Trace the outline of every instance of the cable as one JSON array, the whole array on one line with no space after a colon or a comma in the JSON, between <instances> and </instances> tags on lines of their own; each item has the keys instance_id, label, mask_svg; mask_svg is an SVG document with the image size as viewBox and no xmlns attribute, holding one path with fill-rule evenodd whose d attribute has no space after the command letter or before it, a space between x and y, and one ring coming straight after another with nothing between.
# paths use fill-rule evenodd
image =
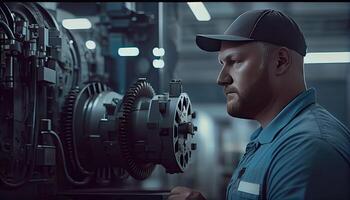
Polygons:
<instances>
[{"instance_id":1,"label":"cable","mask_svg":"<svg viewBox=\"0 0 350 200\"><path fill-rule=\"evenodd\" d=\"M5 23L8 24L8 20L5 14L5 13L1 8L0 6L0 13L2 17L3 15L3 20L5 20Z\"/></svg>"},{"instance_id":2,"label":"cable","mask_svg":"<svg viewBox=\"0 0 350 200\"><path fill-rule=\"evenodd\" d=\"M37 90L36 79L36 75L35 64L33 68L34 69L33 90L34 97L33 104L33 109L32 113L33 113L31 130L32 134L31 142L32 146L32 157L31 161L29 168L31 169L27 169L25 173L26 174L24 178L20 181L16 183L11 183L7 181L2 177L0 175L0 181L6 186L10 188L17 188L25 184L31 177L34 171L36 159L37 136L35 126L36 128L36 120L37 114L36 116L37 98L37 93L36 88ZM34 61L35 63L35 59L34 55L31 59L30 66Z\"/></svg>"},{"instance_id":3,"label":"cable","mask_svg":"<svg viewBox=\"0 0 350 200\"><path fill-rule=\"evenodd\" d=\"M10 29L11 29L13 33L14 31L14 19L12 14L10 10L7 5L3 2L0 2L0 10L1 10L4 17L5 23L9 25Z\"/></svg>"},{"instance_id":4,"label":"cable","mask_svg":"<svg viewBox=\"0 0 350 200\"><path fill-rule=\"evenodd\" d=\"M52 131L42 131L42 134L50 134L54 138L56 142L56 146L58 146L60 155L61 155L63 166L64 171L65 175L69 182L75 185L84 185L90 182L91 180L91 175L87 177L83 178L85 179L81 181L77 181L72 178L69 173L67 169L66 160L64 152L62 143L59 136L58 137L57 133L51 130Z\"/></svg>"},{"instance_id":5,"label":"cable","mask_svg":"<svg viewBox=\"0 0 350 200\"><path fill-rule=\"evenodd\" d=\"M4 21L0 20L0 26L4 31L6 33L7 37L13 40L15 40L15 37L13 33L10 28Z\"/></svg>"}]
</instances>

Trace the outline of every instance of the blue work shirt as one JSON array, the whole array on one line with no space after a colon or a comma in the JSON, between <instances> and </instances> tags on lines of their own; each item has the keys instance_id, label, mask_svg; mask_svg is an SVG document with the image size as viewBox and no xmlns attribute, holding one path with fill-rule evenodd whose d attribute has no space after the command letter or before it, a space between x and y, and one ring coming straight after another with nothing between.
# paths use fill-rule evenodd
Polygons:
<instances>
[{"instance_id":1,"label":"blue work shirt","mask_svg":"<svg viewBox=\"0 0 350 200\"><path fill-rule=\"evenodd\" d=\"M350 199L350 134L348 129L333 116L315 101L315 89L311 88L301 93L295 98L264 128L260 127L253 133L247 146L246 151L233 175L227 188L226 199L230 200L243 199L272 199L276 200L299 199Z\"/></svg>"}]
</instances>

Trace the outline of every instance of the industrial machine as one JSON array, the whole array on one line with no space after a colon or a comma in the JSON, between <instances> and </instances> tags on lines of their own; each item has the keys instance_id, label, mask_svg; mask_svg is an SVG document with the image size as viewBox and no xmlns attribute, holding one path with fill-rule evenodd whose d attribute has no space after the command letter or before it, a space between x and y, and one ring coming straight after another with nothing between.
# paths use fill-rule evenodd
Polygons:
<instances>
[{"instance_id":1,"label":"industrial machine","mask_svg":"<svg viewBox=\"0 0 350 200\"><path fill-rule=\"evenodd\" d=\"M183 173L188 166L196 148L194 137L197 127L192 123L195 113L189 97L183 90L181 80L171 80L167 92L157 95L149 81L142 77L135 77L135 81L121 94L112 89L108 80L96 79L94 73L98 65L91 66L87 60L80 36L61 26L50 12L38 3L0 2L0 177L0 199L95 199L97 196L102 199L162 199L166 191L155 192L131 190L124 186L125 181L130 177L139 181L146 179L151 175L156 165L160 165L169 173Z\"/></svg>"}]
</instances>

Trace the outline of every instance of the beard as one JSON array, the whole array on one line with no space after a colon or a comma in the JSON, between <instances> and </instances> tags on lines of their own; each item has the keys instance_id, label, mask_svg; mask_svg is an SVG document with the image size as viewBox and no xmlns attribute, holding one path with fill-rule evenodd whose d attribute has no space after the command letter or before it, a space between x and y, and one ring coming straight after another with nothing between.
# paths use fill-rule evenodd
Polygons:
<instances>
[{"instance_id":1,"label":"beard","mask_svg":"<svg viewBox=\"0 0 350 200\"><path fill-rule=\"evenodd\" d=\"M237 93L227 94L227 111L230 116L239 118L250 119L255 119L258 114L262 112L265 107L270 103L273 96L272 88L268 78L267 70L260 75L260 77L250 84L245 86L244 90L238 90Z\"/></svg>"}]
</instances>

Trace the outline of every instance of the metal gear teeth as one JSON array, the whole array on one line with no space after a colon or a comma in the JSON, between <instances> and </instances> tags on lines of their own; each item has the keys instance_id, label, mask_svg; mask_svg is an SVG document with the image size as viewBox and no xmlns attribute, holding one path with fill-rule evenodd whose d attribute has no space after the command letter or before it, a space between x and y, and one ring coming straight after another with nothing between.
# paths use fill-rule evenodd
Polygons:
<instances>
[{"instance_id":1,"label":"metal gear teeth","mask_svg":"<svg viewBox=\"0 0 350 200\"><path fill-rule=\"evenodd\" d=\"M156 166L153 164L149 164L141 166L136 162L130 147L128 129L129 124L131 116L132 108L137 99L143 95L150 95L154 96L155 93L151 85L144 80L139 80L131 86L128 91L124 98L124 102L122 108L123 116L120 118L119 139L122 154L126 161L126 169L130 175L136 179L143 180L150 176Z\"/></svg>"},{"instance_id":2,"label":"metal gear teeth","mask_svg":"<svg viewBox=\"0 0 350 200\"><path fill-rule=\"evenodd\" d=\"M63 129L62 130L63 138L63 142L66 148L65 149L65 154L68 155L69 162L74 171L81 171L79 172L84 173L80 168L78 163L77 165L77 159L76 150L74 147L73 122L74 106L77 99L77 97L80 91L79 87L76 87L71 90L68 94L65 101L63 108L62 115L61 117L62 121L61 121Z\"/></svg>"}]
</instances>

